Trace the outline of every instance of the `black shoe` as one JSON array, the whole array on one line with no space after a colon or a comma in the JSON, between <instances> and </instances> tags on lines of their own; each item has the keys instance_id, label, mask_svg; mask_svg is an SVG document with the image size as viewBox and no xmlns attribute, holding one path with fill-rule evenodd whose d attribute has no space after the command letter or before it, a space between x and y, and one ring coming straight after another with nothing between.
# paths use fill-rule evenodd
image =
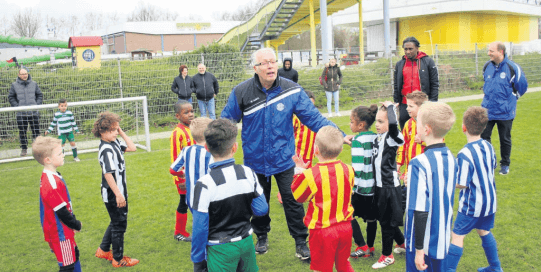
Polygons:
<instances>
[{"instance_id":1,"label":"black shoe","mask_svg":"<svg viewBox=\"0 0 541 272\"><path fill-rule=\"evenodd\" d=\"M192 240L191 236L188 236L188 237L181 234L178 234L174 236L175 240L180 241L178 242L182 241L187 242L191 242Z\"/></svg>"},{"instance_id":2,"label":"black shoe","mask_svg":"<svg viewBox=\"0 0 541 272\"><path fill-rule=\"evenodd\" d=\"M263 254L267 253L268 249L268 239L267 235L262 235L257 237L257 242L255 246L255 250L257 254Z\"/></svg>"},{"instance_id":3,"label":"black shoe","mask_svg":"<svg viewBox=\"0 0 541 272\"><path fill-rule=\"evenodd\" d=\"M20 156L26 156L27 154L27 149L22 149L21 154L20 152Z\"/></svg>"},{"instance_id":4,"label":"black shoe","mask_svg":"<svg viewBox=\"0 0 541 272\"><path fill-rule=\"evenodd\" d=\"M301 260L305 260L310 259L310 250L307 246L305 241L297 243L296 248L296 252L295 256L301 259Z\"/></svg>"}]
</instances>

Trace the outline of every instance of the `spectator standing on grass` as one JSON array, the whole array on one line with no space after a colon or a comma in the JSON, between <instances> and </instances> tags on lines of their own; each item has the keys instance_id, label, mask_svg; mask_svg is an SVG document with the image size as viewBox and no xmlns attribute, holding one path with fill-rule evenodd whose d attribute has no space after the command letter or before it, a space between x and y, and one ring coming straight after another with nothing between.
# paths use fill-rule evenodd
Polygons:
<instances>
[{"instance_id":1,"label":"spectator standing on grass","mask_svg":"<svg viewBox=\"0 0 541 272\"><path fill-rule=\"evenodd\" d=\"M426 53L419 51L420 43L415 37L408 37L403 42L403 47L405 54L400 61L397 62L394 73L394 102L399 104L399 122L401 130L410 117L407 111L407 102L406 95L416 90L419 90L427 94L429 101L437 102L438 98L439 83L438 76L438 71L434 62Z\"/></svg>"},{"instance_id":2,"label":"spectator standing on grass","mask_svg":"<svg viewBox=\"0 0 541 272\"><path fill-rule=\"evenodd\" d=\"M278 71L278 75L287 79L291 80L296 83L298 82L298 72L294 69L293 68L292 59L290 58L285 58L283 62L283 68L280 68Z\"/></svg>"},{"instance_id":3,"label":"spectator standing on grass","mask_svg":"<svg viewBox=\"0 0 541 272\"><path fill-rule=\"evenodd\" d=\"M175 77L171 87L172 92L178 95L178 100L185 100L191 103L192 101L191 95L194 91L194 85L193 80L188 74L188 69L186 65L182 65L178 68L180 73L179 76Z\"/></svg>"},{"instance_id":4,"label":"spectator standing on grass","mask_svg":"<svg viewBox=\"0 0 541 272\"><path fill-rule=\"evenodd\" d=\"M511 134L512 124L516 114L517 100L526 93L528 86L526 77L520 66L507 58L505 45L501 42L494 42L489 45L488 54L490 60L485 65L483 69L483 75L485 83L483 87L484 95L482 106L487 109L489 121L481 136L485 140L490 142L493 128L497 124L500 141L500 169L499 174L504 175L508 174L509 170L511 150Z\"/></svg>"},{"instance_id":5,"label":"spectator standing on grass","mask_svg":"<svg viewBox=\"0 0 541 272\"><path fill-rule=\"evenodd\" d=\"M43 100L43 95L37 83L31 79L31 77L26 69L20 69L18 73L18 77L14 83L12 83L11 88L9 92L8 99L12 107L24 106L41 105ZM40 134L39 127L39 111L20 111L16 114L20 145L22 150L20 154L22 157L27 155L28 142L26 134L28 126L30 126L32 133L32 139L34 140Z\"/></svg>"},{"instance_id":6,"label":"spectator standing on grass","mask_svg":"<svg viewBox=\"0 0 541 272\"><path fill-rule=\"evenodd\" d=\"M295 165L292 158L295 153L295 144L292 118L294 113L301 122L314 132L327 125L336 126L320 114L301 87L295 83L277 76L278 71L275 52L269 48L264 48L252 53L252 65L255 72L254 77L239 84L233 89L221 114L221 118L231 119L237 122L242 121L242 139L244 159L244 164L254 170L263 189L267 203L270 199L271 187L271 176L274 176L282 197L285 215L290 234L296 241L296 256L302 259L310 259L310 251L306 245L307 227L303 224L304 210L302 205L294 200L291 190ZM256 252L260 254L266 253L268 249L268 235L271 219L268 212L263 216L257 216L252 219L251 223L257 237ZM343 141L349 144L352 137L348 136Z\"/></svg>"},{"instance_id":7,"label":"spectator standing on grass","mask_svg":"<svg viewBox=\"0 0 541 272\"><path fill-rule=\"evenodd\" d=\"M332 104L331 106L332 99L334 99L335 105L335 110L336 116L342 116L339 112L339 90L342 83L342 74L338 65L335 58L331 58L329 62L329 66L324 69L321 77L323 84L327 100L327 106L329 117L332 117Z\"/></svg>"},{"instance_id":8,"label":"spectator standing on grass","mask_svg":"<svg viewBox=\"0 0 541 272\"><path fill-rule=\"evenodd\" d=\"M207 116L208 111L210 119L216 119L215 110L215 98L219 91L219 85L217 80L215 76L211 73L206 71L206 66L202 63L198 65L198 74L194 75L193 80L195 90L199 108L202 117Z\"/></svg>"}]
</instances>

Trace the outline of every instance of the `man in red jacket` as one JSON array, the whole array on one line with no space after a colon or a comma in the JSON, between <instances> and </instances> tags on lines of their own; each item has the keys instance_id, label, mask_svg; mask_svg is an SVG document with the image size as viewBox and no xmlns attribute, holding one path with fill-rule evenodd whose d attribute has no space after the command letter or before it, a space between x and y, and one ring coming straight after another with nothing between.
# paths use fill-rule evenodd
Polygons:
<instances>
[{"instance_id":1,"label":"man in red jacket","mask_svg":"<svg viewBox=\"0 0 541 272\"><path fill-rule=\"evenodd\" d=\"M414 91L418 90L427 94L429 101L437 102L438 98L439 81L438 78L438 71L434 62L426 53L419 51L420 43L415 37L408 37L403 42L403 47L405 54L401 60L397 62L394 74L394 102L399 104L400 113L399 118L400 127L403 128L404 124L410 117L406 110L407 106L406 95Z\"/></svg>"}]
</instances>

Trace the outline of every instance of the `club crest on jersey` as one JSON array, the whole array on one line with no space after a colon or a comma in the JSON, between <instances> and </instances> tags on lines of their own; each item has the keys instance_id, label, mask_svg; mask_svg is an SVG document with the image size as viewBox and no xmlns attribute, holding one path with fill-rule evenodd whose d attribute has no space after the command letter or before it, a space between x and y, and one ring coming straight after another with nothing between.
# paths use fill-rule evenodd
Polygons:
<instances>
[{"instance_id":1,"label":"club crest on jersey","mask_svg":"<svg viewBox=\"0 0 541 272\"><path fill-rule=\"evenodd\" d=\"M286 106L282 103L278 103L276 108L277 108L278 111L283 111L285 107Z\"/></svg>"},{"instance_id":2,"label":"club crest on jersey","mask_svg":"<svg viewBox=\"0 0 541 272\"><path fill-rule=\"evenodd\" d=\"M503 79L506 77L506 73L505 72L501 72L500 74L500 78Z\"/></svg>"},{"instance_id":3,"label":"club crest on jersey","mask_svg":"<svg viewBox=\"0 0 541 272\"><path fill-rule=\"evenodd\" d=\"M378 148L373 148L372 152L372 156L375 157L378 155Z\"/></svg>"}]
</instances>

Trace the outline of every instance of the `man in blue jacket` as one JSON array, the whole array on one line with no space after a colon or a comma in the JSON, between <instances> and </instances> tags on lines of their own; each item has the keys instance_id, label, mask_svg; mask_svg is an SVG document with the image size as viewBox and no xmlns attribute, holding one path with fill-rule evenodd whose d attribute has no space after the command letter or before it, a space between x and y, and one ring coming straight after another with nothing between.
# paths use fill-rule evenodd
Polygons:
<instances>
[{"instance_id":1,"label":"man in blue jacket","mask_svg":"<svg viewBox=\"0 0 541 272\"><path fill-rule=\"evenodd\" d=\"M304 260L310 258L310 251L306 245L307 229L303 223L304 211L302 204L296 202L292 194L291 189L295 167L292 158L295 154L295 150L292 115L296 115L302 123L316 133L321 128L328 125L337 126L322 116L309 99L302 87L292 81L282 79L278 76L278 70L275 52L269 48L257 50L252 56L252 63L255 73L254 77L243 82L236 86L231 93L227 103L221 114L221 118L231 119L237 122L242 121L242 140L244 159L244 164L254 170L263 189L268 204L270 198L271 188L271 176L274 176L282 197L285 215L290 234L296 241L296 256ZM254 250L261 255L268 251L268 241L267 234L270 230L270 218L268 213L263 216L254 216L251 223L258 240ZM343 141L350 144L351 136L346 136Z\"/></svg>"},{"instance_id":2,"label":"man in blue jacket","mask_svg":"<svg viewBox=\"0 0 541 272\"><path fill-rule=\"evenodd\" d=\"M527 91L528 83L523 71L520 66L507 58L505 45L501 42L494 42L489 45L488 54L490 61L485 64L483 76L485 81L483 89L484 95L482 105L488 112L489 122L480 137L490 142L493 126L497 124L500 141L500 150L501 156L499 173L505 175L509 173L510 158L511 152L511 134L512 124L516 114L517 100Z\"/></svg>"}]
</instances>

